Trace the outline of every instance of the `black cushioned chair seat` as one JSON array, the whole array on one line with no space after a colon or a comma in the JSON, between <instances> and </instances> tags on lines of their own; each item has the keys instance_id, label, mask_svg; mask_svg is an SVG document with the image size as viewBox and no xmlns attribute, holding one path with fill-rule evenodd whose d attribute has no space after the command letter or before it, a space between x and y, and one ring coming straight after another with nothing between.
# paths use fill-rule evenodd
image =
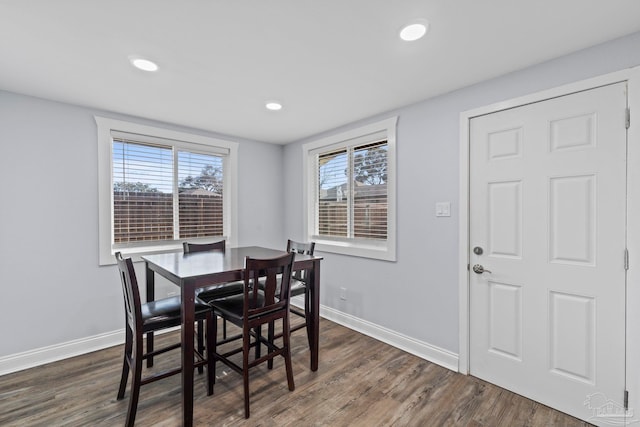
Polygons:
<instances>
[{"instance_id":1,"label":"black cushioned chair seat","mask_svg":"<svg viewBox=\"0 0 640 427\"><path fill-rule=\"evenodd\" d=\"M244 294L240 294L221 299L215 301L215 306L213 306L215 314L223 314L227 317L231 317L237 319L242 319L244 312L243 313L244 298ZM264 295L260 292L257 298L260 306L264 304Z\"/></svg>"},{"instance_id":2,"label":"black cushioned chair seat","mask_svg":"<svg viewBox=\"0 0 640 427\"><path fill-rule=\"evenodd\" d=\"M291 296L303 295L306 291L306 286L305 282L292 278L290 282L290 292Z\"/></svg>"},{"instance_id":3,"label":"black cushioned chair seat","mask_svg":"<svg viewBox=\"0 0 640 427\"><path fill-rule=\"evenodd\" d=\"M242 297L243 291L244 282L240 281L232 282L221 285L208 288L203 291L198 293L198 297L202 302L210 303L211 301L231 296L240 294Z\"/></svg>"},{"instance_id":4,"label":"black cushioned chair seat","mask_svg":"<svg viewBox=\"0 0 640 427\"><path fill-rule=\"evenodd\" d=\"M144 329L150 328L156 330L160 324L164 327L168 327L172 325L181 325L181 298L177 296L167 298L153 301L141 305L141 311ZM202 320L206 319L206 313L210 310L210 306L204 302L196 298L195 305L195 312L196 320Z\"/></svg>"},{"instance_id":5,"label":"black cushioned chair seat","mask_svg":"<svg viewBox=\"0 0 640 427\"><path fill-rule=\"evenodd\" d=\"M290 281L290 296L304 295L306 292L306 285L304 281L299 280L292 277ZM259 282L260 289L264 289L264 280L262 277ZM277 277L278 283L277 289L280 290L280 283L281 277Z\"/></svg>"}]
</instances>

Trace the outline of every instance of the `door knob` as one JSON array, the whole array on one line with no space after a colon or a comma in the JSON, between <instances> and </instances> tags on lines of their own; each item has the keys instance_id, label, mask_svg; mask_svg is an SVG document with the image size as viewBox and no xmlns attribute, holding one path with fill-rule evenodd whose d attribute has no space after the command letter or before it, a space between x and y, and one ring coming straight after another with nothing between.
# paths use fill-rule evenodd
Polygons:
<instances>
[{"instance_id":1,"label":"door knob","mask_svg":"<svg viewBox=\"0 0 640 427\"><path fill-rule=\"evenodd\" d=\"M477 264L472 267L472 268L474 272L478 274L487 273L491 273L491 271L485 269L482 265L478 264Z\"/></svg>"}]
</instances>

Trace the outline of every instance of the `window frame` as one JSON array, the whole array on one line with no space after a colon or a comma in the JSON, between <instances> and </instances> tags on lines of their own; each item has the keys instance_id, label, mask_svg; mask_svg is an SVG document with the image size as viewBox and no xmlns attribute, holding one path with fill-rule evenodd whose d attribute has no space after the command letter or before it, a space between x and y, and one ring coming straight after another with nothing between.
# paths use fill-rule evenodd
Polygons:
<instances>
[{"instance_id":1,"label":"window frame","mask_svg":"<svg viewBox=\"0 0 640 427\"><path fill-rule=\"evenodd\" d=\"M316 250L321 251L389 261L396 261L396 174L396 138L397 116L339 133L307 143L302 146L303 165L304 195L303 218L304 234L308 240L316 242ZM374 142L384 137L387 142L387 239L383 241L377 241L372 239L332 238L317 234L316 213L318 178L317 154L321 151L328 151L341 149Z\"/></svg>"},{"instance_id":2,"label":"window frame","mask_svg":"<svg viewBox=\"0 0 640 427\"><path fill-rule=\"evenodd\" d=\"M141 143L159 143L163 145L216 155L220 155L222 151L229 153L224 157L223 195L223 233L228 245L235 246L237 239L237 202L238 142L219 139L152 126L97 116L93 116L97 124L98 148L98 179L99 265L110 265L115 263L113 243L113 179L112 175L113 161L112 156L113 136L126 134L139 137ZM117 249L122 253L135 258L145 254L181 250L183 240L174 240L170 242L144 242ZM208 239L189 239L204 241Z\"/></svg>"}]
</instances>

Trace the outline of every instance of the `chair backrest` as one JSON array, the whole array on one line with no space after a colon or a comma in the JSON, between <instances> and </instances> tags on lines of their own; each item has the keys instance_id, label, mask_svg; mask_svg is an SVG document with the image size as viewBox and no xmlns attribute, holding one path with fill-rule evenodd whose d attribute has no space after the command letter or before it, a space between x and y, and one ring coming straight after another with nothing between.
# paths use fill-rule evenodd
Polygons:
<instances>
[{"instance_id":1,"label":"chair backrest","mask_svg":"<svg viewBox=\"0 0 640 427\"><path fill-rule=\"evenodd\" d=\"M195 243L183 242L183 247L184 253L190 253L208 251L216 251L225 252L225 239L219 241L211 243Z\"/></svg>"},{"instance_id":2,"label":"chair backrest","mask_svg":"<svg viewBox=\"0 0 640 427\"><path fill-rule=\"evenodd\" d=\"M291 276L295 253L288 253L280 257L269 259L258 259L249 257L245 257L244 282L244 318L249 320L261 317L261 323L266 323L265 317L279 318L278 313L284 310L288 312L289 308ZM253 286L259 281L265 286Z\"/></svg>"},{"instance_id":3,"label":"chair backrest","mask_svg":"<svg viewBox=\"0 0 640 427\"><path fill-rule=\"evenodd\" d=\"M303 243L293 241L289 239L287 243L287 252L300 253L298 254L314 255L315 242Z\"/></svg>"},{"instance_id":4,"label":"chair backrest","mask_svg":"<svg viewBox=\"0 0 640 427\"><path fill-rule=\"evenodd\" d=\"M135 333L136 331L141 332L142 328L141 299L138 285L133 263L131 258L123 258L121 252L115 254L120 275L122 286L124 301L126 321L127 326Z\"/></svg>"},{"instance_id":5,"label":"chair backrest","mask_svg":"<svg viewBox=\"0 0 640 427\"><path fill-rule=\"evenodd\" d=\"M293 253L302 254L313 256L315 247L315 242L303 243L294 241L289 239L287 243L287 252ZM306 275L306 270L300 270L292 273L292 277L298 280L305 281Z\"/></svg>"}]
</instances>

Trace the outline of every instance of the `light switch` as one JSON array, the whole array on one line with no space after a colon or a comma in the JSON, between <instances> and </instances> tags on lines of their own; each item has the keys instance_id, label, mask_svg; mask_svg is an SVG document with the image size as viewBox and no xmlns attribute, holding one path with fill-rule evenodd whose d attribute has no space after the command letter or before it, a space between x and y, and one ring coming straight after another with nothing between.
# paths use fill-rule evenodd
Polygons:
<instances>
[{"instance_id":1,"label":"light switch","mask_svg":"<svg viewBox=\"0 0 640 427\"><path fill-rule=\"evenodd\" d=\"M450 209L450 202L437 202L436 205L436 217L449 217L451 216Z\"/></svg>"}]
</instances>

